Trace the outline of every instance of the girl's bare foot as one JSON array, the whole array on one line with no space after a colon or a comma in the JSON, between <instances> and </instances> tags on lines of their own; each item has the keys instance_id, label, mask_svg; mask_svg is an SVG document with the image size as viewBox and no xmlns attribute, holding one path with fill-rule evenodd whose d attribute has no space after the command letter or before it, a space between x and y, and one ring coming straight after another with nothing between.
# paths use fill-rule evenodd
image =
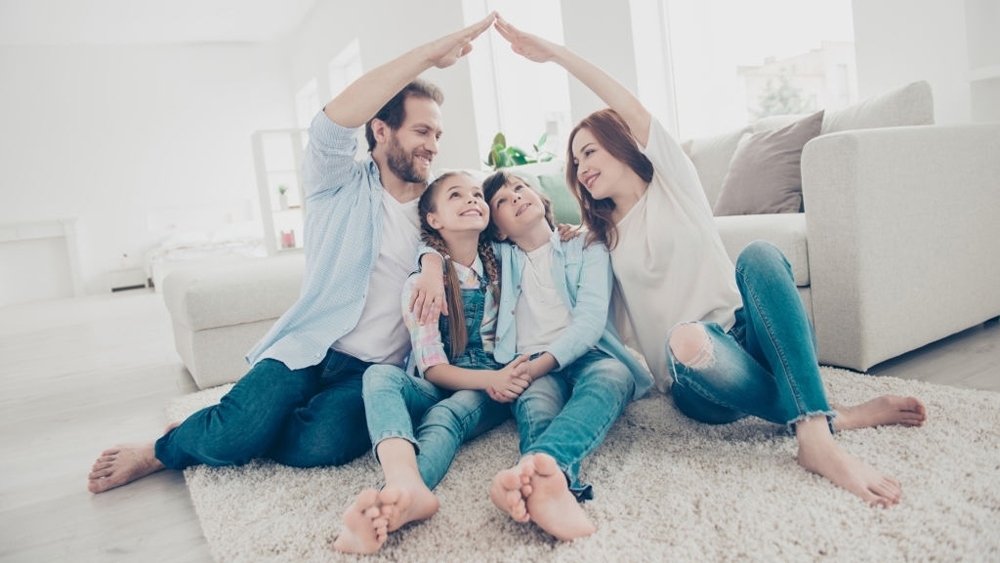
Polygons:
<instances>
[{"instance_id":1,"label":"girl's bare foot","mask_svg":"<svg viewBox=\"0 0 1000 563\"><path fill-rule=\"evenodd\" d=\"M836 431L872 427L882 425L901 424L907 426L921 426L927 418L925 405L916 397L905 397L894 395L883 395L860 405L848 406L836 404L832 405L839 415L834 419L834 427Z\"/></svg>"},{"instance_id":2,"label":"girl's bare foot","mask_svg":"<svg viewBox=\"0 0 1000 563\"><path fill-rule=\"evenodd\" d=\"M369 489L362 492L347 509L343 516L343 527L333 544L334 548L340 552L348 553L369 554L378 551L387 539L387 520L383 517L379 504L378 492L373 489Z\"/></svg>"},{"instance_id":3,"label":"girl's bare foot","mask_svg":"<svg viewBox=\"0 0 1000 563\"><path fill-rule=\"evenodd\" d=\"M394 532L409 523L429 518L435 514L439 508L439 501L433 493L418 477L418 481L403 487L387 485L378 495L382 510L382 516L388 521L388 532Z\"/></svg>"},{"instance_id":4,"label":"girl's bare foot","mask_svg":"<svg viewBox=\"0 0 1000 563\"><path fill-rule=\"evenodd\" d=\"M887 507L898 503L902 495L901 487L898 482L869 467L840 447L829 432L826 417L817 416L796 424L796 433L799 443L797 461L805 469L823 476L838 486L860 497L871 506Z\"/></svg>"},{"instance_id":5,"label":"girl's bare foot","mask_svg":"<svg viewBox=\"0 0 1000 563\"><path fill-rule=\"evenodd\" d=\"M548 533L563 541L567 541L587 536L595 532L596 528L591 522L573 494L569 489L566 478L554 459L547 454L540 453L533 456L531 466L535 469L530 479L531 485L531 492L526 499L527 510L531 520Z\"/></svg>"},{"instance_id":6,"label":"girl's bare foot","mask_svg":"<svg viewBox=\"0 0 1000 563\"><path fill-rule=\"evenodd\" d=\"M93 493L100 493L126 484L165 468L155 456L154 443L134 445L123 445L105 450L95 462L88 477L88 490Z\"/></svg>"},{"instance_id":7,"label":"girl's bare foot","mask_svg":"<svg viewBox=\"0 0 1000 563\"><path fill-rule=\"evenodd\" d=\"M529 455L521 459L518 464L496 474L491 484L490 497L495 506L509 515L517 522L528 522L530 519L527 508L526 499L532 493L531 483L531 475L535 473L532 463L532 456Z\"/></svg>"}]
</instances>

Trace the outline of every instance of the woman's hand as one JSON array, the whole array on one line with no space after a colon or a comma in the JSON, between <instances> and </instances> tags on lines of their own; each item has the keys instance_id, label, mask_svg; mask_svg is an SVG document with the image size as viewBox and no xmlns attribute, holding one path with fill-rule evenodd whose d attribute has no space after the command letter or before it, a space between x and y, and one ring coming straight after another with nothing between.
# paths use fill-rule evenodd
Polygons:
<instances>
[{"instance_id":1,"label":"woman's hand","mask_svg":"<svg viewBox=\"0 0 1000 563\"><path fill-rule=\"evenodd\" d=\"M425 45L427 58L436 68L445 68L454 64L462 57L469 53L473 47L471 42L484 32L493 24L496 17L496 12L491 12L486 18L464 29L441 38Z\"/></svg>"},{"instance_id":2,"label":"woman's hand","mask_svg":"<svg viewBox=\"0 0 1000 563\"><path fill-rule=\"evenodd\" d=\"M502 18L497 15L494 27L511 45L512 51L534 62L547 62L555 56L557 45L534 35L521 31Z\"/></svg>"},{"instance_id":3,"label":"woman's hand","mask_svg":"<svg viewBox=\"0 0 1000 563\"><path fill-rule=\"evenodd\" d=\"M578 225L558 223L557 228L561 241L566 242L584 234L586 230L582 225Z\"/></svg>"},{"instance_id":4,"label":"woman's hand","mask_svg":"<svg viewBox=\"0 0 1000 563\"><path fill-rule=\"evenodd\" d=\"M529 372L529 356L523 355L518 357L499 370L494 371L491 375L492 383L486 389L489 396L497 402L506 403L515 401L531 383L531 378Z\"/></svg>"}]
</instances>

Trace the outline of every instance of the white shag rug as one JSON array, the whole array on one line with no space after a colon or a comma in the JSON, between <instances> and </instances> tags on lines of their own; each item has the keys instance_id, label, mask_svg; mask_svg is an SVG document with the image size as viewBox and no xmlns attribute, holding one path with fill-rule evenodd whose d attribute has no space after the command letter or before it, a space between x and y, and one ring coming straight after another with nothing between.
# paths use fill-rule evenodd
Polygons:
<instances>
[{"instance_id":1,"label":"white shag rug","mask_svg":"<svg viewBox=\"0 0 1000 563\"><path fill-rule=\"evenodd\" d=\"M1000 394L884 377L873 377L826 367L822 371L830 401L852 405L886 393L918 396L927 406L929 419L922 428L884 427L838 433L839 443L862 460L899 480L905 491L900 505L878 510L795 464L796 440L781 427L754 418L723 426L700 425L680 415L668 397L655 392L631 405L596 452L583 463L582 478L594 486L595 498L583 505L599 531L590 537L563 544L531 524L516 524L492 505L486 494L493 474L517 461L517 431L512 421L464 447L436 492L442 508L428 521L410 525L392 534L378 555L349 557L332 551L332 542L341 525L341 512L362 489L381 486L381 472L370 455L338 468L294 469L263 460L233 468L192 467L184 474L213 556L219 562L308 562L317 561L498 562L559 561L575 563L617 561L1000 561ZM180 398L169 405L168 416L174 421L217 401L229 385Z\"/></svg>"}]
</instances>

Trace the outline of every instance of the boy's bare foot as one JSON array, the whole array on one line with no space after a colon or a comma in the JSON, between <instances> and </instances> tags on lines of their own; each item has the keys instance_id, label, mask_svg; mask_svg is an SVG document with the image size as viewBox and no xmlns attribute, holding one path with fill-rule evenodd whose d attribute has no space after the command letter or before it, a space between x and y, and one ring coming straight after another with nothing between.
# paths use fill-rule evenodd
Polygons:
<instances>
[{"instance_id":1,"label":"boy's bare foot","mask_svg":"<svg viewBox=\"0 0 1000 563\"><path fill-rule=\"evenodd\" d=\"M88 477L88 490L93 493L100 493L126 484L165 468L155 456L154 443L123 445L105 450L95 462Z\"/></svg>"},{"instance_id":2,"label":"boy's bare foot","mask_svg":"<svg viewBox=\"0 0 1000 563\"><path fill-rule=\"evenodd\" d=\"M378 494L383 517L387 520L389 532L394 532L409 523L429 518L435 514L439 508L439 501L433 493L422 481L411 483L405 487L391 486L387 484Z\"/></svg>"},{"instance_id":3,"label":"boy's bare foot","mask_svg":"<svg viewBox=\"0 0 1000 563\"><path fill-rule=\"evenodd\" d=\"M335 550L346 553L369 554L378 551L387 539L387 520L383 517L379 504L378 492L372 488L361 493L343 514L343 526L333 545Z\"/></svg>"},{"instance_id":4,"label":"boy's bare foot","mask_svg":"<svg viewBox=\"0 0 1000 563\"><path fill-rule=\"evenodd\" d=\"M838 416L834 418L834 427L836 431L872 427L882 425L901 424L907 426L921 426L927 418L926 408L920 400L914 397L905 397L894 395L883 395L860 405L850 406L835 404L831 406L838 412Z\"/></svg>"},{"instance_id":5,"label":"boy's bare foot","mask_svg":"<svg viewBox=\"0 0 1000 563\"><path fill-rule=\"evenodd\" d=\"M531 476L531 492L526 498L527 509L531 520L548 533L563 541L567 541L587 536L595 532L596 528L591 522L576 498L569 489L566 478L554 459L549 454L540 453L533 455L532 464L534 472Z\"/></svg>"},{"instance_id":6,"label":"boy's bare foot","mask_svg":"<svg viewBox=\"0 0 1000 563\"><path fill-rule=\"evenodd\" d=\"M836 485L860 497L871 506L887 507L898 503L902 495L901 487L898 482L869 467L840 447L829 432L826 417L818 416L796 424L796 433L799 443L797 461L804 469L818 474L828 479Z\"/></svg>"},{"instance_id":7,"label":"boy's bare foot","mask_svg":"<svg viewBox=\"0 0 1000 563\"><path fill-rule=\"evenodd\" d=\"M532 463L533 456L529 455L521 459L517 465L499 472L495 475L491 485L489 496L496 507L509 515L517 522L528 522L530 519L527 508L526 499L532 493L531 483L531 476L536 472Z\"/></svg>"}]
</instances>

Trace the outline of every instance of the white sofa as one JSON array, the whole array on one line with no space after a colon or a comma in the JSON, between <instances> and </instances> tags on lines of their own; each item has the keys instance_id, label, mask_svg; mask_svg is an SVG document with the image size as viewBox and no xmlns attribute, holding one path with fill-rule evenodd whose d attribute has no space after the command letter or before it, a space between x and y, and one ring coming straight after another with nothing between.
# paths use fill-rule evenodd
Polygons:
<instances>
[{"instance_id":1,"label":"white sofa","mask_svg":"<svg viewBox=\"0 0 1000 563\"><path fill-rule=\"evenodd\" d=\"M820 134L808 142L800 154L804 212L715 217L724 243L733 259L752 240L765 239L777 245L790 260L799 293L815 327L820 363L862 370L1000 315L1000 151L1000 124L933 125L933 105L929 85L920 81L840 111L825 113ZM250 261L243 265L185 271L164 280L164 295L173 319L177 349L200 388L237 380L247 369L242 357L267 328L297 297L304 264L302 254ZM783 127L798 117L769 118L723 135L686 141L684 146L696 168L710 202L715 203L740 139L751 133ZM564 220L573 216L559 162L550 162L518 168L554 197Z\"/></svg>"}]
</instances>

